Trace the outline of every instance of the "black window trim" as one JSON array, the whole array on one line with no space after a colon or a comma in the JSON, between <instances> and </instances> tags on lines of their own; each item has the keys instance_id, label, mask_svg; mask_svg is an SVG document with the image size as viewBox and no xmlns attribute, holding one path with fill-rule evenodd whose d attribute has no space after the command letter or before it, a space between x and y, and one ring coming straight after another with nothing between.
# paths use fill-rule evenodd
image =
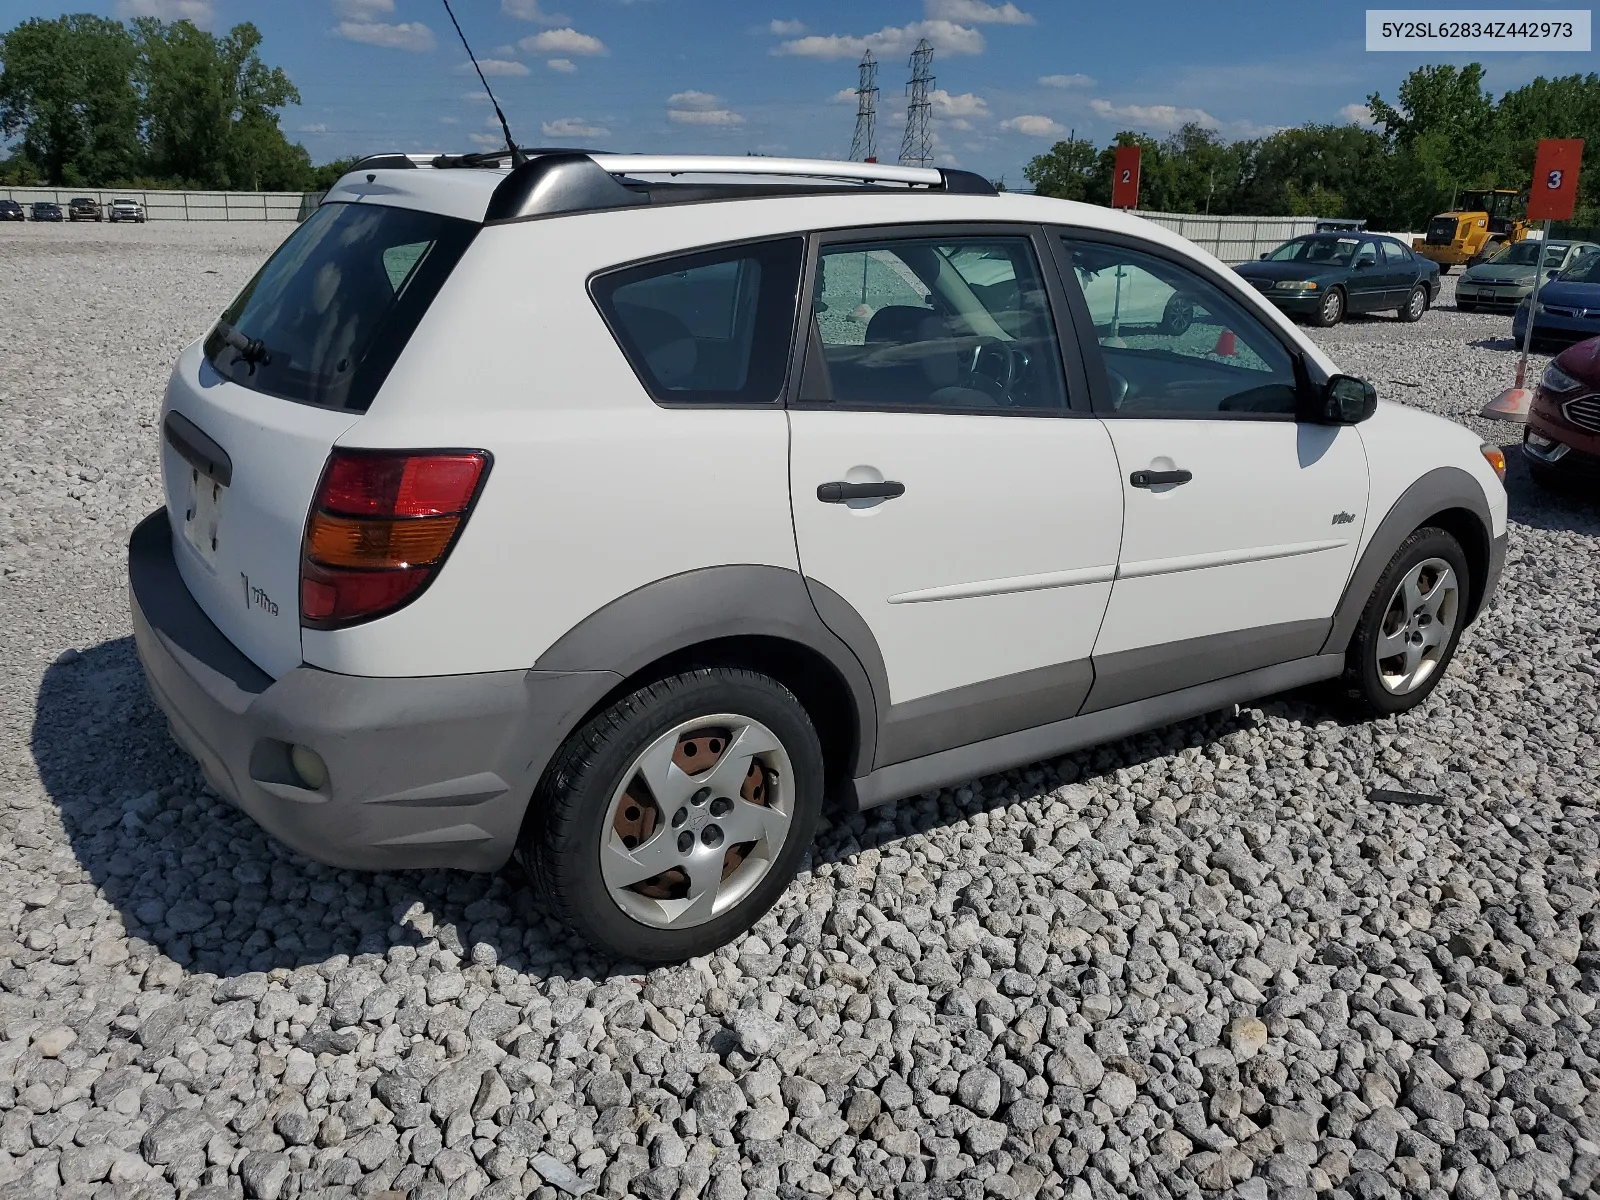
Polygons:
<instances>
[{"instance_id":1,"label":"black window trim","mask_svg":"<svg viewBox=\"0 0 1600 1200\"><path fill-rule=\"evenodd\" d=\"M670 410L712 411L723 410L748 411L780 411L788 406L789 394L797 377L795 348L799 327L799 316L804 310L805 274L809 260L809 243L802 246L794 309L791 315L788 334L789 346L784 372L773 399L757 401L695 401L662 399L655 394L647 375L630 350L627 342L608 316L595 288L608 276L656 264L790 241L808 241L808 230L801 230L678 247L669 251L611 264L591 272L585 283L585 291L618 350L623 356L644 394L659 408Z\"/></svg>"},{"instance_id":2,"label":"black window trim","mask_svg":"<svg viewBox=\"0 0 1600 1200\"><path fill-rule=\"evenodd\" d=\"M1132 236L1096 228L1052 224L1045 229L1075 329L1080 354L1088 367L1089 391L1095 416L1108 420L1153 420L1301 422L1310 409L1313 390L1326 383L1325 373L1281 328L1253 311L1251 305L1240 298L1252 294L1236 274L1219 272L1210 266L1163 245ZM1065 244L1069 240L1091 242L1133 250L1159 258L1196 275L1224 291L1261 325L1289 355L1296 377L1300 412L1293 414L1238 412L1124 413L1112 408L1105 363L1087 304L1075 277Z\"/></svg>"},{"instance_id":3,"label":"black window trim","mask_svg":"<svg viewBox=\"0 0 1600 1200\"><path fill-rule=\"evenodd\" d=\"M1090 377L1081 358L1049 236L1044 227L1034 222L907 222L816 229L809 237L799 313L806 326L795 344L788 408L805 411L878 412L951 416L1066 419L1093 418ZM1055 335L1066 392L1065 408L1025 408L965 409L934 405L846 403L815 397L817 392L828 388L828 375L815 361L822 356L822 346L813 308L823 247L958 237L1006 237L1027 239L1033 248L1051 312L1051 329Z\"/></svg>"}]
</instances>

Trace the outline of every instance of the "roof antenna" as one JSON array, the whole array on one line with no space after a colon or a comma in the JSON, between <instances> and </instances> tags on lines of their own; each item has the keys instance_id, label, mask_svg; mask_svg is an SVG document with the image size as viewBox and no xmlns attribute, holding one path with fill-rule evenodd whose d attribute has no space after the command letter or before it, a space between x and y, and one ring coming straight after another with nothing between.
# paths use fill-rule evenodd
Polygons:
<instances>
[{"instance_id":1,"label":"roof antenna","mask_svg":"<svg viewBox=\"0 0 1600 1200\"><path fill-rule=\"evenodd\" d=\"M471 49L451 8L449 0L441 0L462 43L487 93L504 133L513 168L522 166L528 160L516 144L506 119Z\"/></svg>"}]
</instances>

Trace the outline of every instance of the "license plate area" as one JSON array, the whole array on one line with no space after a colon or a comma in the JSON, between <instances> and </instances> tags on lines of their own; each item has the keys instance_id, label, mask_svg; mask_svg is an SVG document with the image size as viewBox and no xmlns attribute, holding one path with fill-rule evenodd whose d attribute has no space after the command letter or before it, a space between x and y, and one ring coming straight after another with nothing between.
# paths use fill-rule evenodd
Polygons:
<instances>
[{"instance_id":1,"label":"license plate area","mask_svg":"<svg viewBox=\"0 0 1600 1200\"><path fill-rule=\"evenodd\" d=\"M183 523L183 535L200 558L209 566L214 567L219 554L222 516L227 487L194 467L189 467Z\"/></svg>"}]
</instances>

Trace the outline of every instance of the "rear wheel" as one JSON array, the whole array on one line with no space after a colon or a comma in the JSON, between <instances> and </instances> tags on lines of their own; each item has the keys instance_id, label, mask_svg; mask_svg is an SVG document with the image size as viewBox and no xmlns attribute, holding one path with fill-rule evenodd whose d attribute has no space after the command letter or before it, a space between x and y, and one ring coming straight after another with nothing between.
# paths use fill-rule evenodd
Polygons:
<instances>
[{"instance_id":1,"label":"rear wheel","mask_svg":"<svg viewBox=\"0 0 1600 1200\"><path fill-rule=\"evenodd\" d=\"M553 912L604 954L644 962L673 962L710 952L746 930L768 910L787 886L811 844L823 793L823 758L818 737L806 711L789 690L772 678L741 668L717 667L686 672L642 687L601 711L566 741L538 787L520 851L541 893Z\"/></svg>"},{"instance_id":2,"label":"rear wheel","mask_svg":"<svg viewBox=\"0 0 1600 1200\"><path fill-rule=\"evenodd\" d=\"M1429 295L1427 287L1422 284L1417 284L1412 290L1408 297L1407 302L1399 311L1399 316L1402 321L1409 322L1419 321L1429 307Z\"/></svg>"},{"instance_id":3,"label":"rear wheel","mask_svg":"<svg viewBox=\"0 0 1600 1200\"><path fill-rule=\"evenodd\" d=\"M1345 295L1342 289L1334 287L1325 294L1321 304L1313 320L1314 324L1320 327L1330 327L1339 323L1345 315Z\"/></svg>"},{"instance_id":4,"label":"rear wheel","mask_svg":"<svg viewBox=\"0 0 1600 1200\"><path fill-rule=\"evenodd\" d=\"M1370 712L1384 716L1404 712L1420 704L1437 685L1452 658L1466 620L1470 578L1465 556L1457 540L1445 530L1425 526L1411 534L1396 552L1375 587L1348 648L1344 682L1348 696Z\"/></svg>"}]
</instances>

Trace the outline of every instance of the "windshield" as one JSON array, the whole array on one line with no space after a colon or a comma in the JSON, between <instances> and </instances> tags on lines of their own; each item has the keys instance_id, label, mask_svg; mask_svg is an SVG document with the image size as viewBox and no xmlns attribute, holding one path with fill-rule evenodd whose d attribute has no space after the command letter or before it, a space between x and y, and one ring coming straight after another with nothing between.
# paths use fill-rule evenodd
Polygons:
<instances>
[{"instance_id":1,"label":"windshield","mask_svg":"<svg viewBox=\"0 0 1600 1200\"><path fill-rule=\"evenodd\" d=\"M1298 262L1341 267L1350 265L1354 260L1359 244L1359 239L1350 237L1316 236L1294 239L1282 245L1268 256L1268 261L1283 262Z\"/></svg>"},{"instance_id":2,"label":"windshield","mask_svg":"<svg viewBox=\"0 0 1600 1200\"><path fill-rule=\"evenodd\" d=\"M1584 252L1574 263L1561 272L1558 278L1563 282L1600 283L1600 252L1589 250Z\"/></svg>"},{"instance_id":3,"label":"windshield","mask_svg":"<svg viewBox=\"0 0 1600 1200\"><path fill-rule=\"evenodd\" d=\"M1553 267L1559 266L1566 252L1566 247L1560 245L1544 247L1538 242L1524 241L1508 245L1488 261L1497 265L1506 266L1532 266L1538 261L1540 250L1545 249L1544 261L1546 266Z\"/></svg>"},{"instance_id":4,"label":"windshield","mask_svg":"<svg viewBox=\"0 0 1600 1200\"><path fill-rule=\"evenodd\" d=\"M243 386L286 399L330 407L365 409L433 298L472 239L477 227L469 222L418 211L373 204L326 203L318 208L280 247L234 301L205 343L205 355L220 374ZM228 338L221 326L229 326L239 336Z\"/></svg>"}]
</instances>

